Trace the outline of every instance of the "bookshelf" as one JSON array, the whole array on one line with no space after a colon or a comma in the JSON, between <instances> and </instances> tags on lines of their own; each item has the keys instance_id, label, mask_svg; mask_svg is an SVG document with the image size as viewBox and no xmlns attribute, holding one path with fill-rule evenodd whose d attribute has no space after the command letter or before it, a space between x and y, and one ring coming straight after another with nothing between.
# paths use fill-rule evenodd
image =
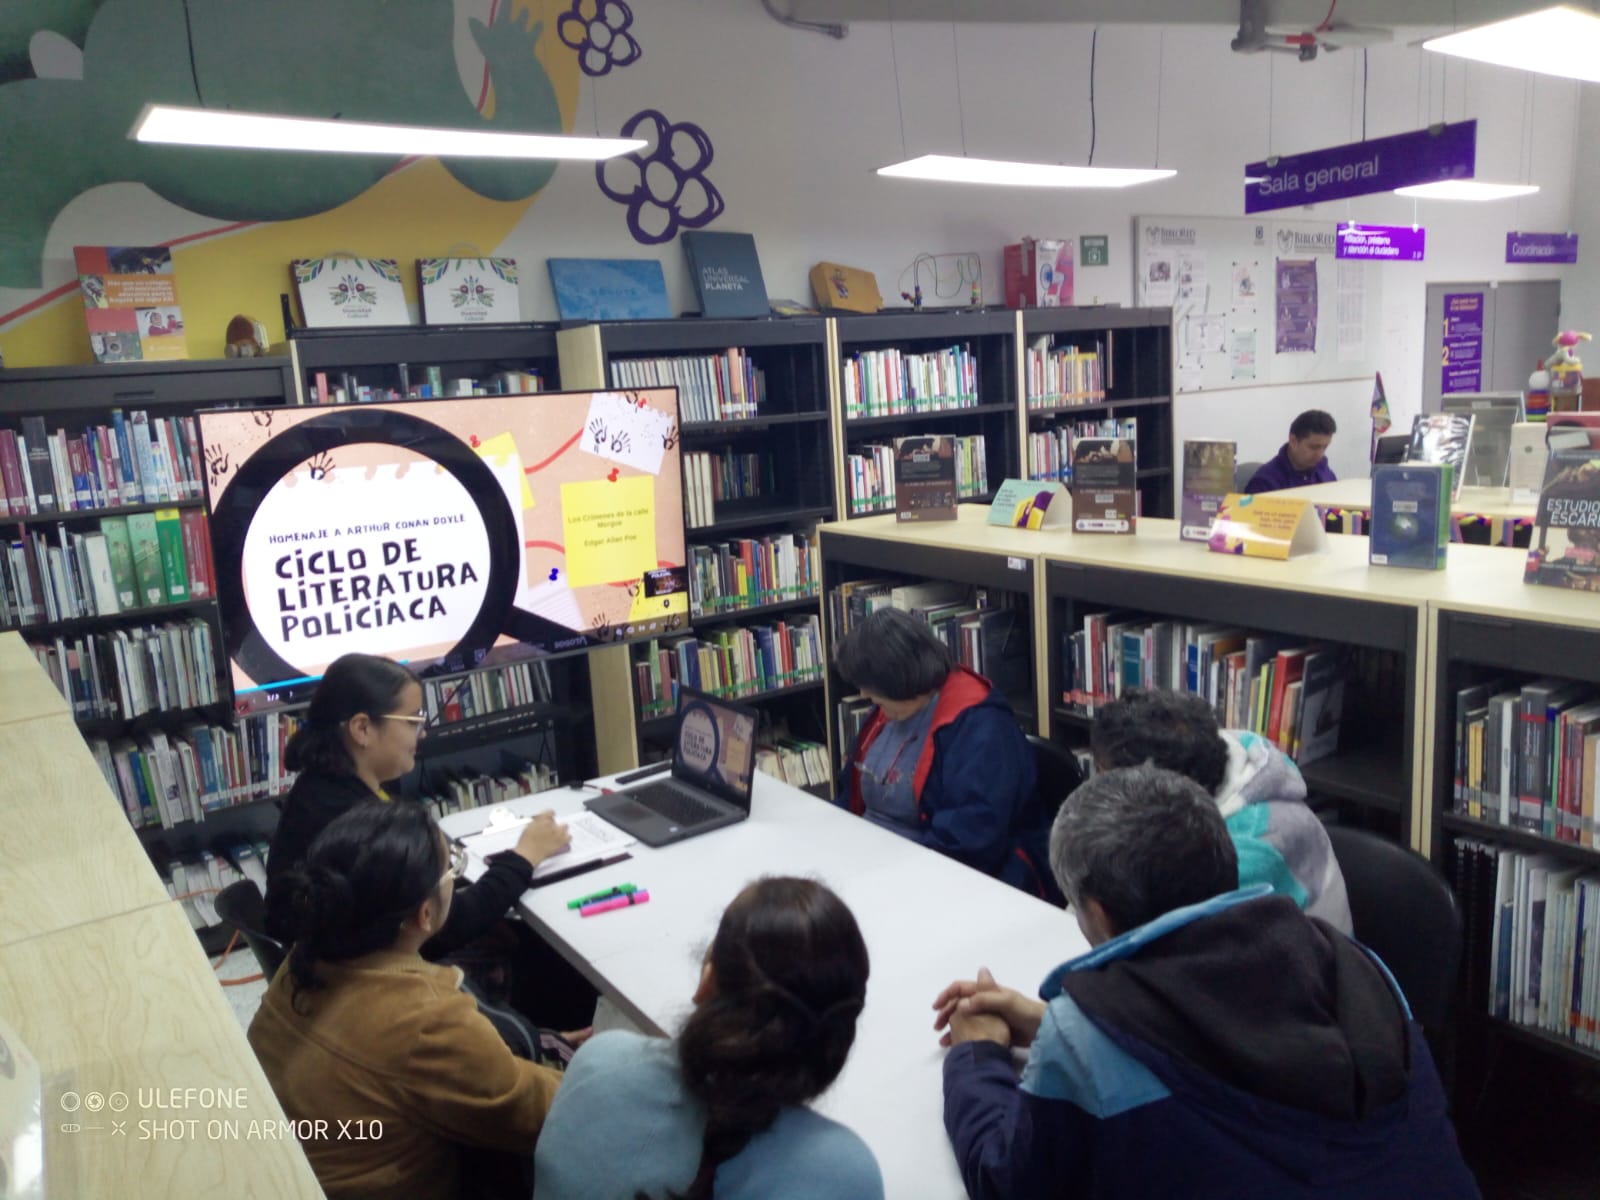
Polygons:
<instances>
[{"instance_id":1,"label":"bookshelf","mask_svg":"<svg viewBox=\"0 0 1600 1200\"><path fill-rule=\"evenodd\" d=\"M532 323L457 327L415 327L352 331L340 329L304 329L292 331L289 342L296 403L319 403L318 375L326 388L344 387L352 401L361 398L360 389L367 388L371 399L401 398L436 383L445 390L429 392L434 396L450 394L450 381L468 379L508 393L558 390L559 380L554 325ZM538 375L538 387L529 389L516 375Z\"/></svg>"},{"instance_id":2,"label":"bookshelf","mask_svg":"<svg viewBox=\"0 0 1600 1200\"><path fill-rule=\"evenodd\" d=\"M567 329L558 334L564 380L589 387L678 386L680 419L677 432L685 464L685 520L691 581L692 612L679 634L624 649L627 678L610 665L610 682L601 684L610 731L602 754L619 766L663 756L670 746L672 680L701 674L701 687L760 708L798 738L820 741L818 604L809 529L834 515L835 483L829 384L830 323L819 317L739 320L692 319L609 323ZM617 711L626 684L626 711Z\"/></svg>"},{"instance_id":3,"label":"bookshelf","mask_svg":"<svg viewBox=\"0 0 1600 1200\"><path fill-rule=\"evenodd\" d=\"M1085 423L1137 421L1138 483L1141 516L1167 518L1175 516L1178 458L1175 449L1170 308L1038 308L1018 313L1018 377L1023 381L1018 433L1026 476L1037 480L1063 477L1045 468L1038 439L1053 437L1058 451L1065 451L1074 428ZM1092 370L1073 375L1071 354L1092 357ZM1118 436L1114 427L1096 431L1094 436Z\"/></svg>"}]
</instances>

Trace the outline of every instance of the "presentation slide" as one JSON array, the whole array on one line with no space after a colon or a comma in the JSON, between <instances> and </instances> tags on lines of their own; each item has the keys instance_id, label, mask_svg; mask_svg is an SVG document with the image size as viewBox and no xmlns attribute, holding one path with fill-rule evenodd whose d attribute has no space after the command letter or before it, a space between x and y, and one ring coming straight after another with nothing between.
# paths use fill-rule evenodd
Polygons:
<instances>
[{"instance_id":1,"label":"presentation slide","mask_svg":"<svg viewBox=\"0 0 1600 1200\"><path fill-rule=\"evenodd\" d=\"M457 671L532 655L561 654L680 628L687 620L688 596L675 388L623 392L550 393L377 404L214 411L200 414L219 600L236 695L242 709L303 695L334 658L356 651L388 656L425 674Z\"/></svg>"}]
</instances>

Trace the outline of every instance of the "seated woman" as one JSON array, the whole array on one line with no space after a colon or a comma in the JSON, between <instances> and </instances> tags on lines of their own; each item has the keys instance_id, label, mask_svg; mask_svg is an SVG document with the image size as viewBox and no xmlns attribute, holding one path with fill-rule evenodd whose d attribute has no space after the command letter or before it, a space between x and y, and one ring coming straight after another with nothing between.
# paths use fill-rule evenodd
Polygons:
<instances>
[{"instance_id":1,"label":"seated woman","mask_svg":"<svg viewBox=\"0 0 1600 1200\"><path fill-rule=\"evenodd\" d=\"M1037 797L1034 754L1003 696L986 679L953 662L946 647L923 621L892 607L872 613L838 643L834 657L836 670L878 708L850 748L836 801L875 823L1039 896L1057 898L1048 867L1049 818Z\"/></svg>"},{"instance_id":2,"label":"seated woman","mask_svg":"<svg viewBox=\"0 0 1600 1200\"><path fill-rule=\"evenodd\" d=\"M535 1143L560 1079L558 1072L515 1057L461 986L460 970L426 962L418 951L446 922L460 865L429 813L419 804L359 803L329 824L312 845L303 865L283 874L277 900L292 931L293 947L249 1027L248 1038L288 1118L323 1123L302 1146L328 1196L374 1200L454 1200L465 1193L461 1158L466 1147L527 1153ZM341 1122L360 1122L365 1139L339 1135Z\"/></svg>"},{"instance_id":3,"label":"seated woman","mask_svg":"<svg viewBox=\"0 0 1600 1200\"><path fill-rule=\"evenodd\" d=\"M299 774L286 799L268 856L267 932L282 941L291 941L291 931L279 922L287 907L273 902L287 874L301 866L313 841L334 819L362 802L386 798L381 785L411 771L425 722L421 685L409 668L378 656L349 653L330 664L317 688L302 725L286 745L285 764ZM565 828L547 811L527 825L516 847L491 856L479 881L461 887L450 909L449 922L427 943L425 958L441 958L493 929L529 884L534 866L569 843Z\"/></svg>"},{"instance_id":4,"label":"seated woman","mask_svg":"<svg viewBox=\"0 0 1600 1200\"><path fill-rule=\"evenodd\" d=\"M675 1042L620 1032L598 1034L573 1058L535 1153L537 1200L633 1200L637 1197L734 1200L874 1200L883 1196L881 1173L869 1148L852 1131L804 1107L829 1087L845 1065L865 1000L869 955L852 913L836 895L817 882L795 878L766 878L746 887L726 910L701 969L692 1012Z\"/></svg>"}]
</instances>

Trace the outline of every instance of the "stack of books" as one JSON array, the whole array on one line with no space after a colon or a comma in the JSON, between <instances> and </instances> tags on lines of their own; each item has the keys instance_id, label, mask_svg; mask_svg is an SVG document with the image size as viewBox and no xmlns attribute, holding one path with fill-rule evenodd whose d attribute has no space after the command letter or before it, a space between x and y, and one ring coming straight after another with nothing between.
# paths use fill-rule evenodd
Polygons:
<instances>
[{"instance_id":1,"label":"stack of books","mask_svg":"<svg viewBox=\"0 0 1600 1200\"><path fill-rule=\"evenodd\" d=\"M753 420L761 415L766 399L766 382L764 372L753 364L746 351L731 347L725 354L715 355L612 361L611 382L614 387L629 388L678 387L680 419L686 422Z\"/></svg>"}]
</instances>

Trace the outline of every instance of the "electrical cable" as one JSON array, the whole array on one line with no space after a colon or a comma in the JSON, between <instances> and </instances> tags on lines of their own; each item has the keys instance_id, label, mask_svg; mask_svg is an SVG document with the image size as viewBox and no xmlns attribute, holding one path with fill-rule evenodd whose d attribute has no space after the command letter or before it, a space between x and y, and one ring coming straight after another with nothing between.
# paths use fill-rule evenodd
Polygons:
<instances>
[{"instance_id":1,"label":"electrical cable","mask_svg":"<svg viewBox=\"0 0 1600 1200\"><path fill-rule=\"evenodd\" d=\"M1367 140L1368 83L1368 50L1363 47L1362 64L1361 128L1361 141Z\"/></svg>"},{"instance_id":2,"label":"electrical cable","mask_svg":"<svg viewBox=\"0 0 1600 1200\"><path fill-rule=\"evenodd\" d=\"M1097 126L1095 100L1095 82L1098 27L1095 27L1092 35L1091 46L1091 58L1089 74L1089 104L1091 124L1091 138L1087 166L1093 166L1097 137Z\"/></svg>"},{"instance_id":3,"label":"electrical cable","mask_svg":"<svg viewBox=\"0 0 1600 1200\"><path fill-rule=\"evenodd\" d=\"M899 121L900 137L902 148L902 160L907 156L907 147L901 86L895 42L893 0L888 1L889 24L889 39Z\"/></svg>"},{"instance_id":4,"label":"electrical cable","mask_svg":"<svg viewBox=\"0 0 1600 1200\"><path fill-rule=\"evenodd\" d=\"M774 6L772 0L761 0L764 10L775 20L786 27L818 33L842 41L848 34L848 26L843 24L815 22L797 19L779 12Z\"/></svg>"},{"instance_id":5,"label":"electrical cable","mask_svg":"<svg viewBox=\"0 0 1600 1200\"><path fill-rule=\"evenodd\" d=\"M959 44L956 27L956 23L952 21L950 25L954 57L955 82L957 94L958 108L958 119L960 131L962 156L967 157L967 142L965 130L961 75L959 57Z\"/></svg>"},{"instance_id":6,"label":"electrical cable","mask_svg":"<svg viewBox=\"0 0 1600 1200\"><path fill-rule=\"evenodd\" d=\"M188 59L191 70L191 78L195 89L197 103L201 108L205 107L198 76L189 0L183 0L182 6L186 32L186 42Z\"/></svg>"},{"instance_id":7,"label":"electrical cable","mask_svg":"<svg viewBox=\"0 0 1600 1200\"><path fill-rule=\"evenodd\" d=\"M1331 30L1331 24L1337 4L1338 0L1331 0L1330 7L1322 23L1316 27L1316 32L1325 32Z\"/></svg>"},{"instance_id":8,"label":"electrical cable","mask_svg":"<svg viewBox=\"0 0 1600 1200\"><path fill-rule=\"evenodd\" d=\"M1159 168L1161 141L1161 124L1163 97L1164 73L1164 48L1165 28L1163 27L1159 35L1158 44L1158 74L1156 126L1154 167Z\"/></svg>"}]
</instances>

